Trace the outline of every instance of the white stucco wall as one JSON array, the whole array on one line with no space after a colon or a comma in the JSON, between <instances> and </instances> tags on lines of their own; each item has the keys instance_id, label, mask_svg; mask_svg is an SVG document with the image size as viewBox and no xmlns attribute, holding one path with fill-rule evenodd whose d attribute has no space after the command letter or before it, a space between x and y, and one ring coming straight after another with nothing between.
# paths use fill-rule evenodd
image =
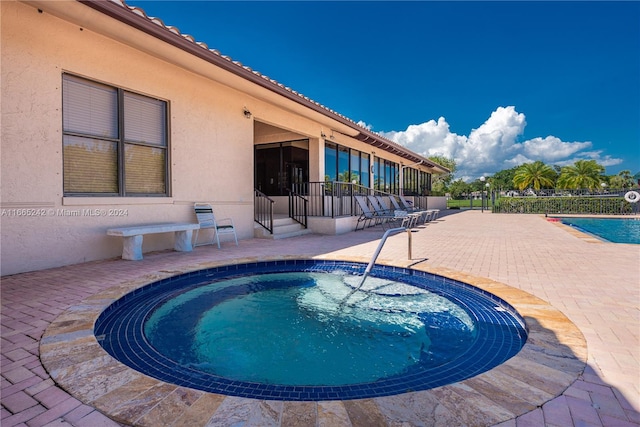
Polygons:
<instances>
[{"instance_id":1,"label":"white stucco wall","mask_svg":"<svg viewBox=\"0 0 640 427\"><path fill-rule=\"evenodd\" d=\"M253 230L253 123L242 115L242 109L248 98L233 90L88 30L21 3L3 1L1 5L2 66L1 85L2 107L1 150L1 259L2 275L118 256L121 252L121 238L107 236L105 232L110 227L162 222L195 222L192 205L197 201L212 202L217 215L234 217L240 238L252 237ZM171 197L63 197L61 87L63 72L68 72L136 92L168 100L170 112L170 173ZM172 248L172 234L145 236L143 251ZM99 215L89 216L88 210Z\"/></svg>"},{"instance_id":2,"label":"white stucco wall","mask_svg":"<svg viewBox=\"0 0 640 427\"><path fill-rule=\"evenodd\" d=\"M446 197L442 196L431 196L427 197L427 207L430 209L438 209L443 210L447 209L447 202Z\"/></svg>"},{"instance_id":3,"label":"white stucco wall","mask_svg":"<svg viewBox=\"0 0 640 427\"><path fill-rule=\"evenodd\" d=\"M30 1L0 0L1 105L0 128L0 274L4 275L120 256L122 248L121 238L106 236L106 230L111 227L168 222L195 222L193 202L210 202L219 217L233 217L240 239L253 237L254 144L287 139L292 136L309 139L310 181L324 180L324 141L321 135L335 132L333 142L386 158L397 163L403 159L349 137L359 133L344 124L154 38L75 1ZM65 72L167 101L169 105L170 197L65 197L63 193L62 123L62 76ZM143 252L173 248L172 234L144 236ZM255 132L254 122L265 123L274 134ZM345 225L334 225L336 233L346 232ZM252 112L248 120L243 113L245 107Z\"/></svg>"}]
</instances>

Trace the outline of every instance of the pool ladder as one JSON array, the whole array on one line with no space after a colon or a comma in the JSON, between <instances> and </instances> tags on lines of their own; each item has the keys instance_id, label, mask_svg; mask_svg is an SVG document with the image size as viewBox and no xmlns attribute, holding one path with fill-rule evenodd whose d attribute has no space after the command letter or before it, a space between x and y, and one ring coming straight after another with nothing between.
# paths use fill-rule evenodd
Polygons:
<instances>
[{"instance_id":1,"label":"pool ladder","mask_svg":"<svg viewBox=\"0 0 640 427\"><path fill-rule=\"evenodd\" d=\"M375 262L381 251L383 246L390 234L406 230L404 226L387 230L382 237L380 242L372 258L366 268L359 285L348 293L344 299L338 304L340 309L348 299L356 292L362 287L365 281L372 269Z\"/></svg>"}]
</instances>

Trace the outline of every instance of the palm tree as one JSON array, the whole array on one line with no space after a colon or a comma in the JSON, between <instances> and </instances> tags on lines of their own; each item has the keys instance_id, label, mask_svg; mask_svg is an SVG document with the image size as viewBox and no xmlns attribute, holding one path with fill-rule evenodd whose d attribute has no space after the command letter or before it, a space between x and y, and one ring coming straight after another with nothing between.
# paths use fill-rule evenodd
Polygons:
<instances>
[{"instance_id":1,"label":"palm tree","mask_svg":"<svg viewBox=\"0 0 640 427\"><path fill-rule=\"evenodd\" d=\"M632 188L634 185L634 181L630 171L628 170L621 170L617 175L609 176L609 184L611 188L616 189Z\"/></svg>"},{"instance_id":2,"label":"palm tree","mask_svg":"<svg viewBox=\"0 0 640 427\"><path fill-rule=\"evenodd\" d=\"M562 168L561 174L558 180L558 187L565 189L579 189L586 188L592 190L598 189L600 184L603 180L602 174L604 173L605 168L594 160L577 160L573 166L567 166Z\"/></svg>"},{"instance_id":3,"label":"palm tree","mask_svg":"<svg viewBox=\"0 0 640 427\"><path fill-rule=\"evenodd\" d=\"M554 170L549 166L540 161L536 161L537 162L523 164L515 172L513 180L514 185L520 190L532 187L537 191L544 187L549 188L553 188L557 176Z\"/></svg>"}]
</instances>

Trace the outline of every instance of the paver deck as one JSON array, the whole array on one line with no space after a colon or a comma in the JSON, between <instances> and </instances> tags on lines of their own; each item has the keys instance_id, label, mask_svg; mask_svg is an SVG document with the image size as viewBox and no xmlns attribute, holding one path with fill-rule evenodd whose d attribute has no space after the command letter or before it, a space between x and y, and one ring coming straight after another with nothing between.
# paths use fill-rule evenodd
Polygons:
<instances>
[{"instance_id":1,"label":"paver deck","mask_svg":"<svg viewBox=\"0 0 640 427\"><path fill-rule=\"evenodd\" d=\"M640 426L640 245L601 243L536 215L500 215L471 211L451 212L412 234L412 260L407 259L407 238L405 233L389 238L378 261L419 267L481 282L484 277L536 296L564 314L584 336L588 350L584 372L562 393L500 426ZM90 406L57 386L40 361L40 339L52 322L60 324L60 315L69 316L80 303L117 285L136 283L152 276L165 275L213 262L251 258L259 259L277 256L320 257L367 260L374 252L383 231L370 229L337 236L308 235L284 240L243 240L239 246L201 247L189 253L164 252L145 255L142 261L107 260L3 277L1 283L1 426L113 426L118 424L97 410L107 398ZM185 392L174 406L191 405L192 409L220 407L207 425L394 425L386 414L410 404L415 395L405 394L386 402L348 401L338 405L317 405L313 402L262 402L252 414L235 399L221 399L213 394L193 402L194 395ZM453 410L450 418L418 413L404 420L405 425L449 425L456 414ZM494 388L486 391L484 400L478 404L489 412L519 402L501 402L501 393ZM478 379L474 385L457 385L455 395L461 399L471 386L481 390L486 384ZM538 392L541 388L535 381L544 381L544 373L532 372L531 393ZM163 425L161 413L148 425Z\"/></svg>"}]
</instances>

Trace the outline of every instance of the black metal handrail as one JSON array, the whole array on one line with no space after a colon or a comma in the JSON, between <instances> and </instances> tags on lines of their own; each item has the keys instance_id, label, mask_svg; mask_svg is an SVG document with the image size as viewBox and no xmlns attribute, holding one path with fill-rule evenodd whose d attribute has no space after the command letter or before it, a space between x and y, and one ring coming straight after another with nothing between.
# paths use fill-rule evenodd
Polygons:
<instances>
[{"instance_id":1,"label":"black metal handrail","mask_svg":"<svg viewBox=\"0 0 640 427\"><path fill-rule=\"evenodd\" d=\"M353 216L358 216L362 213L355 199L355 195L371 195L394 196L394 194L347 182L335 181L296 183L289 192L289 216L304 226L308 227L308 217L328 217L333 218ZM256 221L272 233L273 215L273 200L256 189L256 200L255 204L256 214ZM413 196L415 206L426 210L426 197Z\"/></svg>"},{"instance_id":2,"label":"black metal handrail","mask_svg":"<svg viewBox=\"0 0 640 427\"><path fill-rule=\"evenodd\" d=\"M304 193L307 197L309 201L309 208L308 212L309 216L331 217L332 218L350 216L357 216L362 213L355 199L355 195L373 195L392 196L393 194L374 189L357 184L337 181L325 181L321 182L310 182L304 186ZM426 196L423 201L426 206Z\"/></svg>"},{"instance_id":3,"label":"black metal handrail","mask_svg":"<svg viewBox=\"0 0 640 427\"><path fill-rule=\"evenodd\" d=\"M357 184L337 181L325 181L321 182L309 182L305 192L309 201L309 210L308 212L310 216L330 217L332 218L357 215L361 214L357 210L357 205L353 196L363 194L368 194L372 190Z\"/></svg>"},{"instance_id":4,"label":"black metal handrail","mask_svg":"<svg viewBox=\"0 0 640 427\"><path fill-rule=\"evenodd\" d=\"M307 218L308 199L295 191L289 190L289 217L295 221L299 223L305 228L307 228Z\"/></svg>"},{"instance_id":5,"label":"black metal handrail","mask_svg":"<svg viewBox=\"0 0 640 427\"><path fill-rule=\"evenodd\" d=\"M274 200L270 198L265 194L254 188L254 221L269 231L269 233L273 234L273 210Z\"/></svg>"}]
</instances>

